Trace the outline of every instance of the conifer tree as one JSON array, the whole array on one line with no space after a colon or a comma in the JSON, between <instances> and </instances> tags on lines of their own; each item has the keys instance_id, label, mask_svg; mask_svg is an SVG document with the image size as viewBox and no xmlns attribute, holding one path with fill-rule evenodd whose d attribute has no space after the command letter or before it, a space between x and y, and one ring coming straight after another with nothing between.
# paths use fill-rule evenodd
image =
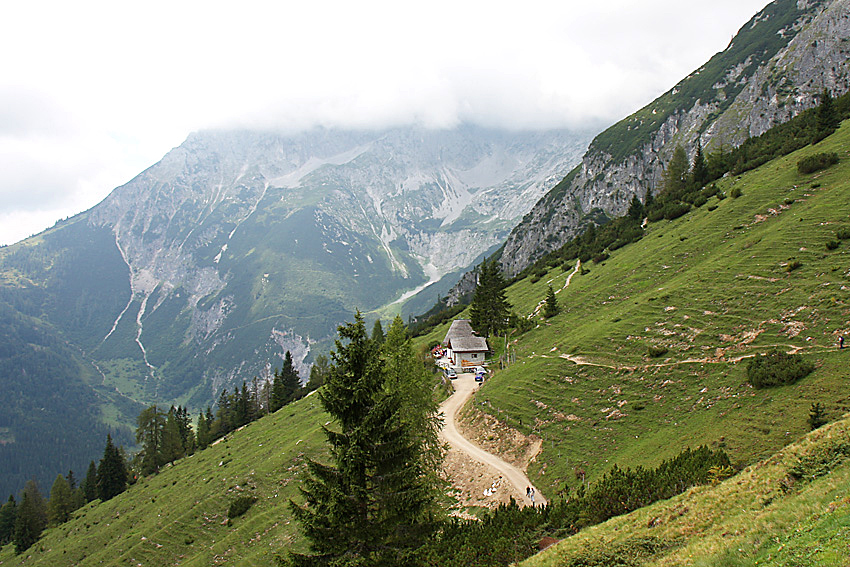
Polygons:
<instances>
[{"instance_id":1,"label":"conifer tree","mask_svg":"<svg viewBox=\"0 0 850 567\"><path fill-rule=\"evenodd\" d=\"M52 486L48 506L48 518L50 525L58 525L67 521L74 509L74 497L73 492L64 476L59 473Z\"/></svg>"},{"instance_id":2,"label":"conifer tree","mask_svg":"<svg viewBox=\"0 0 850 567\"><path fill-rule=\"evenodd\" d=\"M560 312L560 308L558 304L556 296L551 285L549 285L547 295L545 302L544 311L544 317L548 319L555 316Z\"/></svg>"},{"instance_id":3,"label":"conifer tree","mask_svg":"<svg viewBox=\"0 0 850 567\"><path fill-rule=\"evenodd\" d=\"M371 336L372 340L378 342L376 343L381 344L385 341L385 336L380 318L378 318L374 323Z\"/></svg>"},{"instance_id":4,"label":"conifer tree","mask_svg":"<svg viewBox=\"0 0 850 567\"><path fill-rule=\"evenodd\" d=\"M189 455L193 454L197 447L197 441L195 433L191 425L191 417L187 408L178 406L176 413L177 421L179 427L181 440L184 448L184 454Z\"/></svg>"},{"instance_id":5,"label":"conifer tree","mask_svg":"<svg viewBox=\"0 0 850 567\"><path fill-rule=\"evenodd\" d=\"M663 174L663 188L664 193L674 198L679 198L684 191L686 187L689 165L685 150L679 145L677 145L669 163Z\"/></svg>"},{"instance_id":6,"label":"conifer tree","mask_svg":"<svg viewBox=\"0 0 850 567\"><path fill-rule=\"evenodd\" d=\"M506 328L510 312L510 306L505 297L504 289L506 284L497 265L495 260L491 261L485 259L479 267L478 272L478 282L475 289L470 309L471 326L477 333L485 338L497 334Z\"/></svg>"},{"instance_id":7,"label":"conifer tree","mask_svg":"<svg viewBox=\"0 0 850 567\"><path fill-rule=\"evenodd\" d=\"M113 443L110 435L108 434L103 456L98 466L96 476L96 481L99 498L103 501L108 500L124 491L126 487L128 479L128 473L124 459L119 450Z\"/></svg>"},{"instance_id":8,"label":"conifer tree","mask_svg":"<svg viewBox=\"0 0 850 567\"><path fill-rule=\"evenodd\" d=\"M432 488L436 489L440 482L436 475L441 468L442 454L438 437L439 430L438 405L434 395L434 382L415 352L410 338L401 316L397 315L392 322L387 332L385 341L381 348L385 381L385 390L389 395L398 397L401 411L400 416L419 446L418 456L421 460L419 473L425 486L430 482ZM427 493L423 493L423 498L427 497Z\"/></svg>"},{"instance_id":9,"label":"conifer tree","mask_svg":"<svg viewBox=\"0 0 850 567\"><path fill-rule=\"evenodd\" d=\"M840 123L839 117L832 98L827 88L821 92L820 100L820 104L817 110L817 132L815 136L815 141L820 141L834 132Z\"/></svg>"},{"instance_id":10,"label":"conifer tree","mask_svg":"<svg viewBox=\"0 0 850 567\"><path fill-rule=\"evenodd\" d=\"M15 522L17 515L17 504L13 495L10 495L8 501L0 507L0 547L12 541L14 533Z\"/></svg>"},{"instance_id":11,"label":"conifer tree","mask_svg":"<svg viewBox=\"0 0 850 567\"><path fill-rule=\"evenodd\" d=\"M175 408L170 408L166 418L166 422L162 432L162 442L157 460L161 464L169 463L174 461L184 455L184 450L180 428Z\"/></svg>"},{"instance_id":12,"label":"conifer tree","mask_svg":"<svg viewBox=\"0 0 850 567\"><path fill-rule=\"evenodd\" d=\"M640 221L644 218L645 214L645 209L643 204L640 200L637 195L634 195L630 204L627 214L628 217L635 221Z\"/></svg>"},{"instance_id":13,"label":"conifer tree","mask_svg":"<svg viewBox=\"0 0 850 567\"><path fill-rule=\"evenodd\" d=\"M94 461L92 460L89 465L86 476L81 487L85 502L87 503L93 501L98 497L97 478L96 476L97 472L97 467Z\"/></svg>"},{"instance_id":14,"label":"conifer tree","mask_svg":"<svg viewBox=\"0 0 850 567\"><path fill-rule=\"evenodd\" d=\"M695 188L702 188L708 181L709 177L709 173L705 157L702 148L701 143L698 139L697 144L697 150L691 170L691 180Z\"/></svg>"},{"instance_id":15,"label":"conifer tree","mask_svg":"<svg viewBox=\"0 0 850 567\"><path fill-rule=\"evenodd\" d=\"M40 537L48 521L46 504L34 480L29 480L25 486L21 503L18 507L13 535L16 553L20 554L34 544Z\"/></svg>"},{"instance_id":16,"label":"conifer tree","mask_svg":"<svg viewBox=\"0 0 850 567\"><path fill-rule=\"evenodd\" d=\"M823 405L819 402L811 404L808 421L811 430L813 431L828 423Z\"/></svg>"},{"instance_id":17,"label":"conifer tree","mask_svg":"<svg viewBox=\"0 0 850 567\"><path fill-rule=\"evenodd\" d=\"M295 370L291 352L287 350L285 354L283 368L276 372L272 386L271 399L271 411L275 411L281 407L296 399L301 388L299 375L296 368Z\"/></svg>"},{"instance_id":18,"label":"conifer tree","mask_svg":"<svg viewBox=\"0 0 850 567\"><path fill-rule=\"evenodd\" d=\"M330 366L327 356L320 354L316 356L316 357L310 371L310 377L305 389L309 392L316 390L323 385L329 372Z\"/></svg>"},{"instance_id":19,"label":"conifer tree","mask_svg":"<svg viewBox=\"0 0 850 567\"><path fill-rule=\"evenodd\" d=\"M165 463L162 452L163 436L167 418L166 413L154 404L141 412L137 418L136 441L142 448L137 456L141 464L140 468L142 474L147 475L158 471L161 465Z\"/></svg>"},{"instance_id":20,"label":"conifer tree","mask_svg":"<svg viewBox=\"0 0 850 567\"><path fill-rule=\"evenodd\" d=\"M332 465L308 460L309 473L302 490L306 503L303 507L292 503L293 512L309 541L313 556L292 555L295 565L406 565L433 525L434 494L427 476L422 473L422 434L411 431L412 415L402 416L414 406L403 401L404 396L385 375L377 344L367 336L363 319L358 311L354 323L341 326L332 356L333 364L325 386L319 393L320 401L335 423L334 428L324 428L330 448Z\"/></svg>"},{"instance_id":21,"label":"conifer tree","mask_svg":"<svg viewBox=\"0 0 850 567\"><path fill-rule=\"evenodd\" d=\"M202 450L206 448L210 442L209 435L210 431L208 422L203 411L199 412L197 431L197 438L198 448Z\"/></svg>"}]
</instances>

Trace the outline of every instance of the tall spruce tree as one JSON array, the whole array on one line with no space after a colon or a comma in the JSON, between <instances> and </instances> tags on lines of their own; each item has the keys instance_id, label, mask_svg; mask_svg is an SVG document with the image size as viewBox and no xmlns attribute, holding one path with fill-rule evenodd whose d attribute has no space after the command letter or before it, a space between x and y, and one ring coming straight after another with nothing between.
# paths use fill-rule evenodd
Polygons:
<instances>
[{"instance_id":1,"label":"tall spruce tree","mask_svg":"<svg viewBox=\"0 0 850 567\"><path fill-rule=\"evenodd\" d=\"M85 477L81 489L86 503L93 501L98 497L97 480L97 467L94 461L92 460L89 465L86 476Z\"/></svg>"},{"instance_id":2,"label":"tall spruce tree","mask_svg":"<svg viewBox=\"0 0 850 567\"><path fill-rule=\"evenodd\" d=\"M836 130L840 123L839 115L835 108L834 102L828 89L824 89L820 96L820 103L817 110L817 116L816 125L817 131L814 137L814 141L819 141L830 135Z\"/></svg>"},{"instance_id":3,"label":"tall spruce tree","mask_svg":"<svg viewBox=\"0 0 850 567\"><path fill-rule=\"evenodd\" d=\"M67 521L74 510L74 495L67 481L63 475L59 474L52 485L48 506L48 518L50 525L58 525Z\"/></svg>"},{"instance_id":4,"label":"tall spruce tree","mask_svg":"<svg viewBox=\"0 0 850 567\"><path fill-rule=\"evenodd\" d=\"M120 451L113 443L110 435L108 434L103 456L98 466L96 476L96 480L99 498L103 501L108 500L124 491L126 487L128 479L128 473L124 459Z\"/></svg>"},{"instance_id":5,"label":"tall spruce tree","mask_svg":"<svg viewBox=\"0 0 850 567\"><path fill-rule=\"evenodd\" d=\"M416 420L409 414L414 404L405 402L396 380L387 380L377 344L367 336L363 319L358 311L354 323L341 326L332 356L333 364L324 388L319 393L320 402L336 424L331 428L324 428L333 464L308 461L309 475L305 478L302 492L307 502L303 507L292 502L292 509L309 542L312 555L291 555L295 565L332 565L336 567L351 565L397 566L410 565L415 552L434 525L434 491L423 472L422 441L421 432L412 431L411 422Z\"/></svg>"},{"instance_id":6,"label":"tall spruce tree","mask_svg":"<svg viewBox=\"0 0 850 567\"><path fill-rule=\"evenodd\" d=\"M485 259L480 265L478 271L478 281L474 293L470 309L471 326L477 333L485 338L499 333L507 327L510 310L510 305L506 299L504 290L506 283L495 260L489 261Z\"/></svg>"},{"instance_id":7,"label":"tall spruce tree","mask_svg":"<svg viewBox=\"0 0 850 567\"><path fill-rule=\"evenodd\" d=\"M202 450L206 448L210 442L209 433L210 433L209 424L203 411L199 412L197 431L197 438L198 448Z\"/></svg>"},{"instance_id":8,"label":"tall spruce tree","mask_svg":"<svg viewBox=\"0 0 850 567\"><path fill-rule=\"evenodd\" d=\"M548 319L555 316L560 312L560 308L558 304L556 296L550 284L548 286L547 296L545 300L544 311L544 317Z\"/></svg>"},{"instance_id":9,"label":"tall spruce tree","mask_svg":"<svg viewBox=\"0 0 850 567\"><path fill-rule=\"evenodd\" d=\"M285 353L283 367L275 373L274 380L272 384L271 397L271 411L276 411L298 397L298 394L301 388L299 375L297 369L295 369L291 353L288 349Z\"/></svg>"},{"instance_id":10,"label":"tall spruce tree","mask_svg":"<svg viewBox=\"0 0 850 567\"><path fill-rule=\"evenodd\" d=\"M136 441L142 448L136 458L140 460L141 473L147 475L158 471L165 461L162 448L164 432L167 420L167 414L155 404L141 412L137 418Z\"/></svg>"},{"instance_id":11,"label":"tall spruce tree","mask_svg":"<svg viewBox=\"0 0 850 567\"><path fill-rule=\"evenodd\" d=\"M309 380L306 386L306 390L309 392L316 390L323 385L330 370L330 364L327 356L320 354L316 356L316 357L312 366L311 365Z\"/></svg>"},{"instance_id":12,"label":"tall spruce tree","mask_svg":"<svg viewBox=\"0 0 850 567\"><path fill-rule=\"evenodd\" d=\"M663 174L663 192L668 196L675 199L680 198L686 189L689 169L689 165L686 153L682 146L677 145L670 160Z\"/></svg>"},{"instance_id":13,"label":"tall spruce tree","mask_svg":"<svg viewBox=\"0 0 850 567\"><path fill-rule=\"evenodd\" d=\"M8 501L0 507L0 547L12 541L13 539L15 523L17 515L17 503L13 495L10 495Z\"/></svg>"},{"instance_id":14,"label":"tall spruce tree","mask_svg":"<svg viewBox=\"0 0 850 567\"><path fill-rule=\"evenodd\" d=\"M16 553L20 554L34 544L40 537L48 522L46 503L34 480L29 480L25 486L21 503L18 507L13 535Z\"/></svg>"},{"instance_id":15,"label":"tall spruce tree","mask_svg":"<svg viewBox=\"0 0 850 567\"><path fill-rule=\"evenodd\" d=\"M168 412L165 425L162 432L162 441L159 453L159 461L163 464L172 462L183 456L185 451L180 430L179 419L175 408L171 407Z\"/></svg>"},{"instance_id":16,"label":"tall spruce tree","mask_svg":"<svg viewBox=\"0 0 850 567\"><path fill-rule=\"evenodd\" d=\"M371 338L379 344L383 343L385 339L385 336L380 318L375 320L372 331Z\"/></svg>"},{"instance_id":17,"label":"tall spruce tree","mask_svg":"<svg viewBox=\"0 0 850 567\"><path fill-rule=\"evenodd\" d=\"M706 161L700 141L698 139L697 144L697 151L694 158L691 170L691 182L695 188L701 188L708 182L709 176L709 172Z\"/></svg>"}]
</instances>

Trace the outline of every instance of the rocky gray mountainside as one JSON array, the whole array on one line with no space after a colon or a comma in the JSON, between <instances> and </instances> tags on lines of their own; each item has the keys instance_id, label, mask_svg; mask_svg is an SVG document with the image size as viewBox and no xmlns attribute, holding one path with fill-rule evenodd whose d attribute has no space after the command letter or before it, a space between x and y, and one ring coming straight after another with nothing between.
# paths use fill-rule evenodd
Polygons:
<instances>
[{"instance_id":1,"label":"rocky gray mountainside","mask_svg":"<svg viewBox=\"0 0 850 567\"><path fill-rule=\"evenodd\" d=\"M623 215L634 195L644 198L647 192L658 187L664 167L677 145L681 145L692 159L699 141L707 151L723 147L737 146L750 136L755 136L817 104L819 95L825 87L835 96L846 92L850 86L850 3L846 0L777 0L766 7L743 26L727 48L652 103L598 135L591 144L580 165L538 203L509 236L501 255L501 266L507 275L515 275L545 253L558 248L577 234L585 217L592 211L600 210L610 217Z\"/></svg>"},{"instance_id":2,"label":"rocky gray mountainside","mask_svg":"<svg viewBox=\"0 0 850 567\"><path fill-rule=\"evenodd\" d=\"M0 249L0 338L7 337L0 352L3 383L32 385L14 392L31 402L0 410L0 477L7 473L2 452L33 440L30 453L59 453L60 440L39 438L17 422L37 409L58 416L66 410L59 399L48 404L40 389L56 382L67 386L86 421L132 425L141 405L157 401L205 408L223 391L279 368L288 349L305 379L312 353L329 348L338 325L360 308L371 318L403 310L410 301L428 305L483 254L496 248L533 203L577 164L592 135L562 131L512 133L466 125L449 131L408 127L379 131L348 132L320 129L288 136L269 132L225 131L195 133L153 166L113 192L99 205L19 244ZM53 365L48 382L41 352L61 346L64 365ZM56 464L42 480L47 483L70 464Z\"/></svg>"}]
</instances>

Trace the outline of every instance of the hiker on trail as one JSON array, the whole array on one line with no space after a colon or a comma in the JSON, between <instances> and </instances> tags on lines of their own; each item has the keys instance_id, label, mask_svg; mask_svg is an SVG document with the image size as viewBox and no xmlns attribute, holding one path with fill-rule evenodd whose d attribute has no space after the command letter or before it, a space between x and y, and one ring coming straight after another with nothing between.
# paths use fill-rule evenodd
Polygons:
<instances>
[{"instance_id":1,"label":"hiker on trail","mask_svg":"<svg viewBox=\"0 0 850 567\"><path fill-rule=\"evenodd\" d=\"M527 486L526 493L527 498L530 498L531 496L531 490L530 486Z\"/></svg>"},{"instance_id":2,"label":"hiker on trail","mask_svg":"<svg viewBox=\"0 0 850 567\"><path fill-rule=\"evenodd\" d=\"M533 507L535 504L534 497L535 493L534 489L529 487L529 496Z\"/></svg>"},{"instance_id":3,"label":"hiker on trail","mask_svg":"<svg viewBox=\"0 0 850 567\"><path fill-rule=\"evenodd\" d=\"M838 339L838 345L839 349L843 349L844 343L844 336L842 335L840 335Z\"/></svg>"}]
</instances>

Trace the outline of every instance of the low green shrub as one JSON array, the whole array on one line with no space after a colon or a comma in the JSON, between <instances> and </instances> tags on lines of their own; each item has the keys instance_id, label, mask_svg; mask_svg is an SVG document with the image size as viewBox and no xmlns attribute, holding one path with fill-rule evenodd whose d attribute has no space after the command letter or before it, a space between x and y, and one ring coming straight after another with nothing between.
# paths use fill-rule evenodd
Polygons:
<instances>
[{"instance_id":1,"label":"low green shrub","mask_svg":"<svg viewBox=\"0 0 850 567\"><path fill-rule=\"evenodd\" d=\"M826 242L825 246L827 250L833 250L837 249L840 245L840 241L836 240L832 240L827 242Z\"/></svg>"},{"instance_id":2,"label":"low green shrub","mask_svg":"<svg viewBox=\"0 0 850 567\"><path fill-rule=\"evenodd\" d=\"M240 496L231 501L227 515L230 520L241 516L245 514L255 502L256 498L252 496Z\"/></svg>"},{"instance_id":3,"label":"low green shrub","mask_svg":"<svg viewBox=\"0 0 850 567\"><path fill-rule=\"evenodd\" d=\"M839 159L837 153L834 152L830 153L819 153L800 159L797 164L798 173L807 174L828 168L832 165L838 163Z\"/></svg>"},{"instance_id":4,"label":"low green shrub","mask_svg":"<svg viewBox=\"0 0 850 567\"><path fill-rule=\"evenodd\" d=\"M850 229L846 228L841 228L843 229L839 229L836 233L836 237L840 240L845 240L850 239Z\"/></svg>"},{"instance_id":5,"label":"low green shrub","mask_svg":"<svg viewBox=\"0 0 850 567\"><path fill-rule=\"evenodd\" d=\"M647 353L649 357L656 358L661 357L668 353L668 348L663 346L651 345L647 348Z\"/></svg>"},{"instance_id":6,"label":"low green shrub","mask_svg":"<svg viewBox=\"0 0 850 567\"><path fill-rule=\"evenodd\" d=\"M734 199L736 199L742 195L741 189L738 187L734 187L731 191L730 193L730 197Z\"/></svg>"},{"instance_id":7,"label":"low green shrub","mask_svg":"<svg viewBox=\"0 0 850 567\"><path fill-rule=\"evenodd\" d=\"M691 207L688 203L677 203L669 203L664 206L663 211L664 218L668 220L672 220L680 217L684 215L690 211Z\"/></svg>"},{"instance_id":8,"label":"low green shrub","mask_svg":"<svg viewBox=\"0 0 850 567\"><path fill-rule=\"evenodd\" d=\"M748 382L756 388L765 388L793 383L806 376L814 370L814 365L801 356L789 354L776 350L757 356L748 363L746 371Z\"/></svg>"},{"instance_id":9,"label":"low green shrub","mask_svg":"<svg viewBox=\"0 0 850 567\"><path fill-rule=\"evenodd\" d=\"M827 474L839 465L850 456L850 441L834 441L818 448L800 457L796 463L789 469L788 475L796 480L810 481Z\"/></svg>"},{"instance_id":10,"label":"low green shrub","mask_svg":"<svg viewBox=\"0 0 850 567\"><path fill-rule=\"evenodd\" d=\"M803 265L801 261L797 260L791 260L786 266L786 271L790 273L791 272L799 268Z\"/></svg>"}]
</instances>

